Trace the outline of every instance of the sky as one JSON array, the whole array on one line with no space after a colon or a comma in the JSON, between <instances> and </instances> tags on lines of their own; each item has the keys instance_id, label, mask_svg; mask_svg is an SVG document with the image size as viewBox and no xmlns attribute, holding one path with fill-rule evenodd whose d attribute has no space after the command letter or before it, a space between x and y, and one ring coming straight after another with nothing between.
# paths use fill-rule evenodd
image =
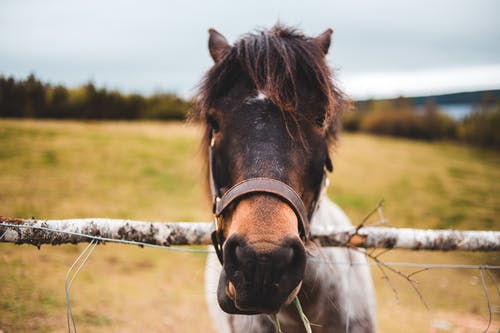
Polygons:
<instances>
[{"instance_id":1,"label":"sky","mask_svg":"<svg viewBox=\"0 0 500 333\"><path fill-rule=\"evenodd\" d=\"M352 0L348 1L324 0L257 0L251 1L139 0L73 0L1 0L0 5L0 75L23 78L32 72L44 81L75 87L91 81L100 87L147 94L158 92L175 92L187 97L194 93L196 85L212 63L207 47L208 28L213 27L226 36L230 42L255 29L268 28L277 22L297 27L310 36L318 35L328 28L334 28L333 42L327 60L334 71L338 84L353 98L388 97L403 95L411 96L428 94L500 88L500 1L496 0L383 0Z\"/></svg>"}]
</instances>

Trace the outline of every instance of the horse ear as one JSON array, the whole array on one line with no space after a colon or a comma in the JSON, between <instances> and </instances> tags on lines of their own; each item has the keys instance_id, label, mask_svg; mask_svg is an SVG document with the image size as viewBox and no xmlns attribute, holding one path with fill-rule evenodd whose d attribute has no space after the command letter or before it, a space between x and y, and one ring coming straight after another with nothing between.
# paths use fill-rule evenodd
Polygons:
<instances>
[{"instance_id":1,"label":"horse ear","mask_svg":"<svg viewBox=\"0 0 500 333\"><path fill-rule=\"evenodd\" d=\"M324 53L325 56L328 52L331 42L331 37L333 33L333 29L330 28L315 38L314 39L315 41L320 47Z\"/></svg>"},{"instance_id":2,"label":"horse ear","mask_svg":"<svg viewBox=\"0 0 500 333\"><path fill-rule=\"evenodd\" d=\"M208 43L210 55L216 63L230 48L229 44L225 37L214 29L210 27L209 31L209 39Z\"/></svg>"}]
</instances>

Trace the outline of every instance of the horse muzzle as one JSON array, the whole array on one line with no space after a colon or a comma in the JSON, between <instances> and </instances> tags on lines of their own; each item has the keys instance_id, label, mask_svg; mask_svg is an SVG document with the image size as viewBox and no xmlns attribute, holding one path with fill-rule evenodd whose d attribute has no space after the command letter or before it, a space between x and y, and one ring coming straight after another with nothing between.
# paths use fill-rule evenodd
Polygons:
<instances>
[{"instance_id":1,"label":"horse muzzle","mask_svg":"<svg viewBox=\"0 0 500 333\"><path fill-rule=\"evenodd\" d=\"M226 312L232 314L277 313L281 307L289 304L298 293L303 279L306 261L306 253L302 242L297 238L288 238L275 248L263 252L248 244L242 237L232 236L226 241L224 248L224 266L220 276L217 294L220 307Z\"/></svg>"}]
</instances>

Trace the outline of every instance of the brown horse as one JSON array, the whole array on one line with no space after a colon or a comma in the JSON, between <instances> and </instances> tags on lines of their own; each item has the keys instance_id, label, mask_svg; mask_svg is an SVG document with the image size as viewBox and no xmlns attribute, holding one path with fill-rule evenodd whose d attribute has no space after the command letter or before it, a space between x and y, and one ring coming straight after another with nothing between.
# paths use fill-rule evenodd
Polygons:
<instances>
[{"instance_id":1,"label":"brown horse","mask_svg":"<svg viewBox=\"0 0 500 333\"><path fill-rule=\"evenodd\" d=\"M220 332L275 332L276 328L269 314L277 314L284 332L304 332L304 328L291 301L298 296L315 332L375 332L374 301L372 282L362 254L345 249L319 248L308 238L312 229L333 229L350 224L344 213L323 195L327 171L333 170L327 145L336 138L340 113L346 103L342 93L333 83L325 58L330 45L332 30L310 39L292 28L276 26L269 30L245 35L232 46L217 30L209 29L209 51L215 63L203 79L197 97L197 116L205 121L204 148L207 152L216 229L212 237L217 255L209 256L206 275L207 299L216 326Z\"/></svg>"}]
</instances>

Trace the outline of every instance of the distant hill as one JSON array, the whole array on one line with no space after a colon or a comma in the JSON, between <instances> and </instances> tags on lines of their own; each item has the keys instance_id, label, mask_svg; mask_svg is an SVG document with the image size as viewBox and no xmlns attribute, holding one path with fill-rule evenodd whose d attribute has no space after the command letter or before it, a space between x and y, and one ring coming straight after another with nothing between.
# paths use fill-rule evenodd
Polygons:
<instances>
[{"instance_id":1,"label":"distant hill","mask_svg":"<svg viewBox=\"0 0 500 333\"><path fill-rule=\"evenodd\" d=\"M415 97L412 98L414 103L417 105L423 105L429 101L433 101L437 104L473 104L477 105L487 100L490 101L500 100L500 89L496 90L487 90L481 91L467 92L448 94L427 96Z\"/></svg>"},{"instance_id":2,"label":"distant hill","mask_svg":"<svg viewBox=\"0 0 500 333\"><path fill-rule=\"evenodd\" d=\"M428 102L432 101L438 105L461 104L466 104L477 105L485 101L500 101L500 88L495 90L487 90L468 92L453 93L449 94L444 94L423 96L403 97L412 101L415 106L423 106ZM356 102L361 107L366 104L371 100L360 100ZM398 99L394 98L392 99L380 99L380 101L390 101Z\"/></svg>"}]
</instances>

